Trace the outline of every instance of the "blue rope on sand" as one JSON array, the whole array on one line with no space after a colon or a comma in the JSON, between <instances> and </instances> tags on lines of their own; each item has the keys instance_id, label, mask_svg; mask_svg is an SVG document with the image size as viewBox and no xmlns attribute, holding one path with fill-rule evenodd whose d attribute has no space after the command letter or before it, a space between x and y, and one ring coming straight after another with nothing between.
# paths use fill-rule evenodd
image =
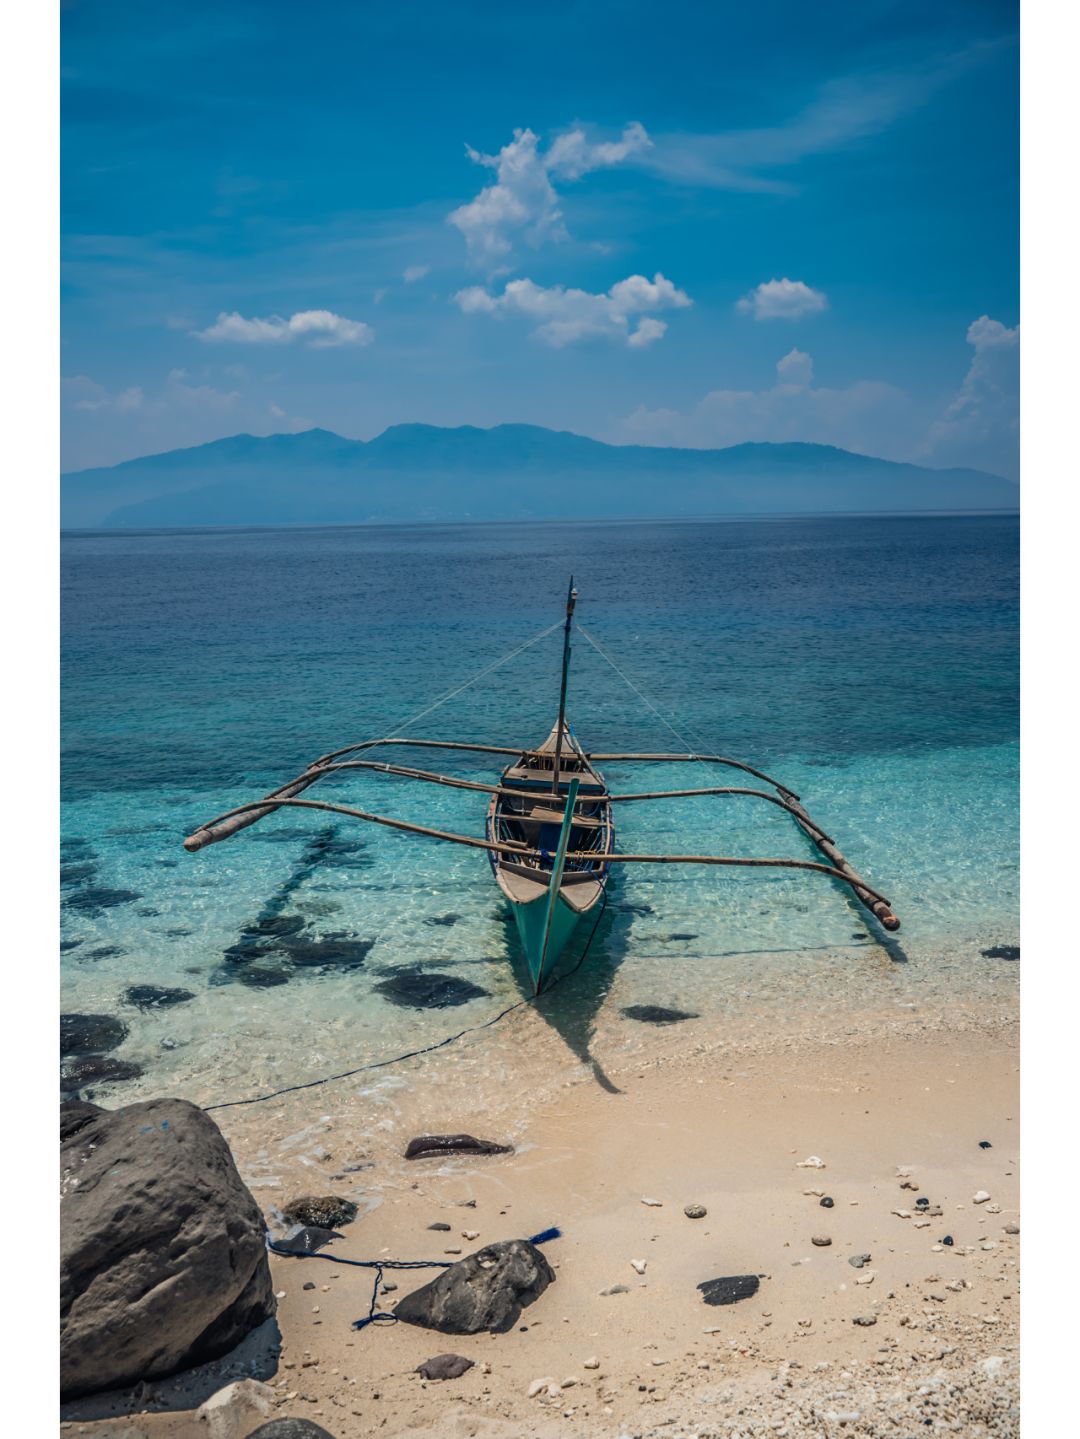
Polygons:
<instances>
[{"instance_id":1,"label":"blue rope on sand","mask_svg":"<svg viewBox=\"0 0 1080 1439\"><path fill-rule=\"evenodd\" d=\"M310 1253L286 1247L266 1234L265 1239L266 1247L274 1253L285 1257L316 1258L339 1264L376 1270L375 1279L368 1316L353 1321L352 1328L359 1331L371 1324L399 1322L394 1314L376 1311L376 1305L383 1279L383 1269L399 1269L403 1270L433 1268L448 1269L454 1261L422 1261L386 1259L370 1261L352 1259L332 1254ZM553 1226L531 1237L527 1242L537 1246L562 1237L561 1229Z\"/></svg>"}]
</instances>

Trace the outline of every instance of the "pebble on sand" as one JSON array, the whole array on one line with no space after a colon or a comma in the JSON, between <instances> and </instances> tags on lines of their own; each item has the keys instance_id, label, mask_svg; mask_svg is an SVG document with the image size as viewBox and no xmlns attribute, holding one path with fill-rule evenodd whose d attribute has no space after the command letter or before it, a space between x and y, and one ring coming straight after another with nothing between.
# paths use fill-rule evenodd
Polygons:
<instances>
[{"instance_id":1,"label":"pebble on sand","mask_svg":"<svg viewBox=\"0 0 1080 1439\"><path fill-rule=\"evenodd\" d=\"M643 1196L641 1200L642 1204L652 1207L662 1207L663 1201L655 1198Z\"/></svg>"},{"instance_id":2,"label":"pebble on sand","mask_svg":"<svg viewBox=\"0 0 1080 1439\"><path fill-rule=\"evenodd\" d=\"M590 1370L597 1370L600 1366L600 1361L598 1357L593 1356L583 1362L583 1368Z\"/></svg>"},{"instance_id":3,"label":"pebble on sand","mask_svg":"<svg viewBox=\"0 0 1080 1439\"><path fill-rule=\"evenodd\" d=\"M863 1253L850 1256L848 1260L849 1265L858 1269L862 1268L871 1261L872 1256L868 1253Z\"/></svg>"},{"instance_id":4,"label":"pebble on sand","mask_svg":"<svg viewBox=\"0 0 1080 1439\"><path fill-rule=\"evenodd\" d=\"M614 1284L600 1291L600 1297L606 1297L630 1292L629 1287L623 1284Z\"/></svg>"},{"instance_id":5,"label":"pebble on sand","mask_svg":"<svg viewBox=\"0 0 1080 1439\"><path fill-rule=\"evenodd\" d=\"M797 1163L796 1167L800 1168L823 1169L827 1166L819 1156L812 1155L804 1160Z\"/></svg>"},{"instance_id":6,"label":"pebble on sand","mask_svg":"<svg viewBox=\"0 0 1080 1439\"><path fill-rule=\"evenodd\" d=\"M832 1242L831 1238L827 1236L816 1235L811 1238L812 1244L818 1247L826 1247L831 1246Z\"/></svg>"},{"instance_id":7,"label":"pebble on sand","mask_svg":"<svg viewBox=\"0 0 1080 1439\"><path fill-rule=\"evenodd\" d=\"M852 1321L854 1325L865 1327L874 1326L877 1322L877 1316L872 1314L855 1315Z\"/></svg>"},{"instance_id":8,"label":"pebble on sand","mask_svg":"<svg viewBox=\"0 0 1080 1439\"><path fill-rule=\"evenodd\" d=\"M972 1199L973 1204L980 1204L985 1203L990 1200L991 1196L987 1191L980 1189L975 1194Z\"/></svg>"},{"instance_id":9,"label":"pebble on sand","mask_svg":"<svg viewBox=\"0 0 1080 1439\"><path fill-rule=\"evenodd\" d=\"M632 1268L640 1275L644 1275L646 1271L647 1261L643 1259L632 1259L629 1261Z\"/></svg>"},{"instance_id":10,"label":"pebble on sand","mask_svg":"<svg viewBox=\"0 0 1080 1439\"><path fill-rule=\"evenodd\" d=\"M705 1207L699 1203L690 1203L685 1206L683 1211L685 1216L691 1219L698 1219L706 1217L707 1211Z\"/></svg>"},{"instance_id":11,"label":"pebble on sand","mask_svg":"<svg viewBox=\"0 0 1080 1439\"><path fill-rule=\"evenodd\" d=\"M834 1201L832 1197L828 1196L825 1196L820 1199L820 1207L829 1208L834 1207Z\"/></svg>"}]
</instances>

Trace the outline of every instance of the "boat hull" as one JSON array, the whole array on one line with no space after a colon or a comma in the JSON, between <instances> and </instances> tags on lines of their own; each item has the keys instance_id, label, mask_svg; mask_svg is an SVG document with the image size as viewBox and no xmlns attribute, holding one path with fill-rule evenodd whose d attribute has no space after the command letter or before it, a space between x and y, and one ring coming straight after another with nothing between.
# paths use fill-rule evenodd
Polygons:
<instances>
[{"instance_id":1,"label":"boat hull","mask_svg":"<svg viewBox=\"0 0 1080 1439\"><path fill-rule=\"evenodd\" d=\"M571 907L560 895L556 899L552 915L546 953L544 949L544 936L547 907L546 899L526 904L513 904L512 908L534 988L538 993L544 980L549 977L583 916Z\"/></svg>"}]
</instances>

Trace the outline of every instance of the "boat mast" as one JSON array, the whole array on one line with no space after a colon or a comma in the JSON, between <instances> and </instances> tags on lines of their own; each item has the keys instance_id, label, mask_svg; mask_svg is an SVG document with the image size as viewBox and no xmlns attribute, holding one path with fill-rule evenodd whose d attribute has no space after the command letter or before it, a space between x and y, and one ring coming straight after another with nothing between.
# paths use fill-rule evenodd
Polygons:
<instances>
[{"instance_id":1,"label":"boat mast","mask_svg":"<svg viewBox=\"0 0 1080 1439\"><path fill-rule=\"evenodd\" d=\"M568 589L564 635L559 711L556 732L552 789L553 795L558 793L562 746L566 704L568 673L571 650L570 639L572 620L577 597L577 593L571 575Z\"/></svg>"}]
</instances>

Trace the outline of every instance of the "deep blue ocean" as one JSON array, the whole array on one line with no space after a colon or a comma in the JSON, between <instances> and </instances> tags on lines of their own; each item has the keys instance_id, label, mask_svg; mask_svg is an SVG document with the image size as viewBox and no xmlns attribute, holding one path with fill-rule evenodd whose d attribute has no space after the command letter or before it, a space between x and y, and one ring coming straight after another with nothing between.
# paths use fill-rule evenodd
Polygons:
<instances>
[{"instance_id":1,"label":"deep blue ocean","mask_svg":"<svg viewBox=\"0 0 1080 1439\"><path fill-rule=\"evenodd\" d=\"M1018 900L1018 521L1011 516L633 523L553 523L183 532L70 533L63 537L62 983L65 1009L126 1013L132 1035L124 1050L145 1067L140 1093L168 1088L198 1097L217 1085L307 1074L348 1055L390 1052L417 1031L433 1037L487 1017L519 994L515 938L483 855L324 815L283 811L229 842L189 857L180 842L195 825L290 778L325 750L395 731L413 714L560 618L569 574L580 589L578 617L661 714L652 713L581 635L575 640L568 714L587 750L680 750L681 743L743 759L782 778L893 905L904 923L892 961L917 956L922 968L1016 935ZM577 978L594 1029L621 1005L677 999L707 1013L826 952L856 968L881 937L837 885L821 876L626 866L587 964L605 984ZM561 636L555 631L409 730L410 735L527 745L543 739L556 717ZM620 848L817 857L783 813L746 799L709 798L620 807ZM357 774L319 788L367 809L481 836L486 796ZM346 941L315 965L271 956L275 979L254 982L228 954L260 920L285 914L313 941ZM388 1003L378 983L415 968L462 975L484 992L454 1009L416 1012ZM740 782L698 765L606 766L614 791ZM393 751L392 758L458 774L495 778L497 757ZM122 1009L126 987L144 982L184 988L194 997L169 1010Z\"/></svg>"}]
</instances>

